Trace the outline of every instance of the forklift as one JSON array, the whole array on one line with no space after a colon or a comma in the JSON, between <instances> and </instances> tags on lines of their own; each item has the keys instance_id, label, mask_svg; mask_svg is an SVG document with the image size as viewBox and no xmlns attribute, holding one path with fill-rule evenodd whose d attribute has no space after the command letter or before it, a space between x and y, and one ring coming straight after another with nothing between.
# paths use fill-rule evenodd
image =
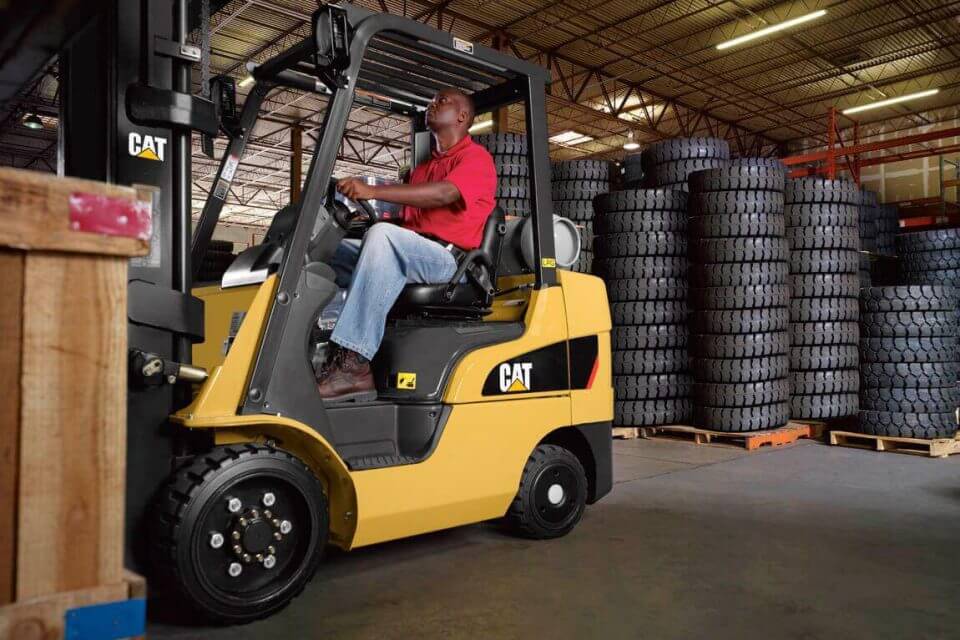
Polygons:
<instances>
[{"instance_id":1,"label":"forklift","mask_svg":"<svg viewBox=\"0 0 960 640\"><path fill-rule=\"evenodd\" d=\"M405 18L372 12L344 3L323 6L313 15L313 35L262 64L247 67L256 81L239 114L230 79L214 79L210 100L189 95L186 69L195 55L184 43L186 2L177 0L173 28L181 42L144 42L140 77L121 96L131 125L169 131L175 143L171 151L173 232L167 234L179 273L168 296L131 278L131 323L162 325L175 339L165 352L130 343L132 483L140 485L128 501L129 545L150 544L133 562L148 558L154 576L205 617L224 623L242 623L272 615L299 594L318 568L326 544L346 550L466 524L498 519L517 534L537 539L558 538L575 528L585 509L612 490L610 316L605 288L599 278L556 268L544 92L550 76L543 68ZM497 207L489 217L480 247L463 255L450 283L407 285L389 317L381 349L372 362L378 394L376 401L326 404L319 398L313 361L320 314L338 292L330 260L340 240L382 222L378 211L364 202L346 204L334 197L332 175L351 109L359 105L410 118L413 164L430 156L431 136L422 117L436 90L453 86L473 97L478 114L519 102L524 105L533 207L529 219L510 219ZM190 287L210 243L235 173L265 97L275 89L289 87L326 95L326 109L300 201L278 211L263 242L239 255L218 283ZM186 234L190 222L189 135L199 130L209 151L212 136L224 134L230 139L187 251ZM171 89L153 86L150 70L156 55L174 59ZM161 427L136 423L166 401L172 413ZM152 489L159 457L170 473ZM144 21L151 3L142 1Z\"/></svg>"}]
</instances>

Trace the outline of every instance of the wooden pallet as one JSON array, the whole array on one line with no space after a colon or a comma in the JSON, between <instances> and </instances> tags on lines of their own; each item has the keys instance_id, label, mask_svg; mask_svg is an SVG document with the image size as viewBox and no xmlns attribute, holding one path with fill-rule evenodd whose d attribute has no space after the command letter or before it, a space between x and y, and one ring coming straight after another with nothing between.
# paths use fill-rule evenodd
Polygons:
<instances>
[{"instance_id":1,"label":"wooden pallet","mask_svg":"<svg viewBox=\"0 0 960 640\"><path fill-rule=\"evenodd\" d=\"M651 437L659 435L690 440L697 444L721 444L741 446L750 452L765 446L775 447L791 444L802 438L820 438L825 428L824 423L812 422L791 422L782 428L750 432L721 432L684 425L674 425L639 428L640 437Z\"/></svg>"},{"instance_id":2,"label":"wooden pallet","mask_svg":"<svg viewBox=\"0 0 960 640\"><path fill-rule=\"evenodd\" d=\"M952 439L935 439L931 440L914 438L882 436L842 431L831 431L828 443L835 445L867 449L878 451L892 451L936 458L943 458L960 453L960 437Z\"/></svg>"},{"instance_id":3,"label":"wooden pallet","mask_svg":"<svg viewBox=\"0 0 960 640\"><path fill-rule=\"evenodd\" d=\"M634 439L638 438L640 429L635 427L614 427L612 430L614 439Z\"/></svg>"}]
</instances>

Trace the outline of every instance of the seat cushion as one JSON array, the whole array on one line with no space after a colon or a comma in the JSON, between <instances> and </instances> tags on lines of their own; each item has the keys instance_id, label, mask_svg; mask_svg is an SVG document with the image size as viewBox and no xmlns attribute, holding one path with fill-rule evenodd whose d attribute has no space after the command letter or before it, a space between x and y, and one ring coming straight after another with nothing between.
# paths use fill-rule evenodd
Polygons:
<instances>
[{"instance_id":1,"label":"seat cushion","mask_svg":"<svg viewBox=\"0 0 960 640\"><path fill-rule=\"evenodd\" d=\"M400 295L395 306L398 309L408 310L414 307L421 307L428 306L474 307L481 308L483 303L479 289L470 283L461 283L454 288L452 299L447 300L445 296L448 284L409 284L405 286Z\"/></svg>"}]
</instances>

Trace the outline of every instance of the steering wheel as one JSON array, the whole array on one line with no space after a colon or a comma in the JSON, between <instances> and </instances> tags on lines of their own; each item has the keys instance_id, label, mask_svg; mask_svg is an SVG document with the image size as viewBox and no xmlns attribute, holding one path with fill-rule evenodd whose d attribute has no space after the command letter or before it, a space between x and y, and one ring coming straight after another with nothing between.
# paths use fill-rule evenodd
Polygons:
<instances>
[{"instance_id":1,"label":"steering wheel","mask_svg":"<svg viewBox=\"0 0 960 640\"><path fill-rule=\"evenodd\" d=\"M365 220L360 221L356 211L352 210L339 200L334 197L336 192L336 180L331 180L328 200L332 215L339 226L345 230L350 230L370 226L381 221L381 216L367 200L352 200L358 207Z\"/></svg>"}]
</instances>

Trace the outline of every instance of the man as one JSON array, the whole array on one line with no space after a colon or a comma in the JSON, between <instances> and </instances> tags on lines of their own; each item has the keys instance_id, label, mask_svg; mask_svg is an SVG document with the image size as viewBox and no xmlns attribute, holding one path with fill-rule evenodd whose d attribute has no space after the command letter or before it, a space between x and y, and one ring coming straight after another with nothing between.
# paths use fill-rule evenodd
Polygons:
<instances>
[{"instance_id":1,"label":"man","mask_svg":"<svg viewBox=\"0 0 960 640\"><path fill-rule=\"evenodd\" d=\"M472 99L457 90L447 89L437 93L426 112L426 123L434 135L436 149L429 160L414 169L407 184L371 186L354 177L339 181L337 189L348 198L355 200L380 200L404 205L398 224L383 222L373 225L366 233L362 241L346 240L341 243L332 262L340 286L349 286L345 303L331 337L335 351L318 378L319 393L326 402L375 399L376 393L370 363L382 340L387 314L407 283L448 283L458 266L450 245L466 251L479 247L486 221L493 209L497 177L492 157L484 148L473 142L468 133L475 116Z\"/></svg>"}]
</instances>

